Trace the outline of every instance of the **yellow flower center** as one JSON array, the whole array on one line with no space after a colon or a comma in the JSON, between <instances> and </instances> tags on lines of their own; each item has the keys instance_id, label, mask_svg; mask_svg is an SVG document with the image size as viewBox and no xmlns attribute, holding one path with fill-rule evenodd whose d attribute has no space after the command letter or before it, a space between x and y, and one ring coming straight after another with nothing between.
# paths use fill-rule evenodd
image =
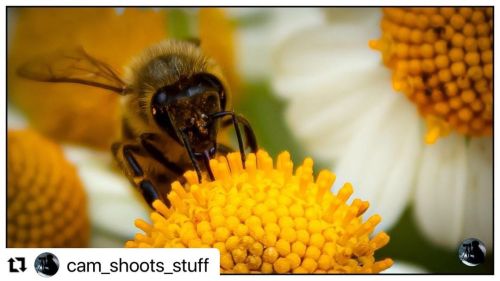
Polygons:
<instances>
[{"instance_id":1,"label":"yellow flower center","mask_svg":"<svg viewBox=\"0 0 500 281\"><path fill-rule=\"evenodd\" d=\"M216 180L197 182L196 172L190 171L185 174L188 182L184 187L178 182L172 183L172 190L168 197L173 205L169 208L159 200L153 203L155 210L151 215L151 224L140 219L136 220L136 226L145 232L126 243L126 247L214 247L219 249L221 254L220 264L222 273L244 273L248 272L277 273L296 273L379 272L391 266L393 262L389 258L375 262L374 252L388 243L390 237L382 231L370 239L370 235L382 218L376 214L364 222L360 216L367 210L369 203L355 198L350 205L346 203L353 191L352 186L347 183L334 195L330 190L336 176L328 171L321 171L315 180L313 173L313 162L309 157L293 173L293 165L288 152L281 153L274 168L272 159L264 150L255 154L249 154L243 167L239 153L232 153L209 163Z\"/></svg>"},{"instance_id":2,"label":"yellow flower center","mask_svg":"<svg viewBox=\"0 0 500 281\"><path fill-rule=\"evenodd\" d=\"M452 129L465 136L488 136L492 135L493 77L492 45L493 39L493 8L450 8L384 8L381 24L382 35L380 39L371 41L369 46L382 52L384 62L393 72L393 88L402 92L416 105L420 114L425 118L428 128L425 139L426 143L433 143L441 136L448 135Z\"/></svg>"},{"instance_id":3,"label":"yellow flower center","mask_svg":"<svg viewBox=\"0 0 500 281\"><path fill-rule=\"evenodd\" d=\"M89 239L89 225L85 194L74 167L67 161L58 145L32 131L8 131L8 150L7 157L8 161L7 204L7 247L86 247Z\"/></svg>"}]
</instances>

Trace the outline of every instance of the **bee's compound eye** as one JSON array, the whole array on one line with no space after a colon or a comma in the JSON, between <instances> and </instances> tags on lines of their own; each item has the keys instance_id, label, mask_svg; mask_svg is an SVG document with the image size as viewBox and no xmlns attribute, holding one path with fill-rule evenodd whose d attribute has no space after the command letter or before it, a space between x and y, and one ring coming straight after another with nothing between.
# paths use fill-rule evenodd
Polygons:
<instances>
[{"instance_id":1,"label":"bee's compound eye","mask_svg":"<svg viewBox=\"0 0 500 281\"><path fill-rule=\"evenodd\" d=\"M217 92L218 93L222 109L223 108L225 108L226 99L225 94L226 96L225 90L221 81L217 77L212 74L208 73L199 73L195 75L194 79L200 83L204 84L206 86L211 88Z\"/></svg>"},{"instance_id":2,"label":"bee's compound eye","mask_svg":"<svg viewBox=\"0 0 500 281\"><path fill-rule=\"evenodd\" d=\"M171 103L172 95L169 95L167 89L159 89L154 95L151 101L151 112L157 125L163 129L166 130L169 135L177 139L177 134L175 129L170 118L168 110L168 105Z\"/></svg>"},{"instance_id":3,"label":"bee's compound eye","mask_svg":"<svg viewBox=\"0 0 500 281\"><path fill-rule=\"evenodd\" d=\"M153 97L151 103L152 111L153 109L153 114L162 112L164 110L162 110L168 102L169 98L168 94L162 89L161 89L157 91Z\"/></svg>"},{"instance_id":4,"label":"bee's compound eye","mask_svg":"<svg viewBox=\"0 0 500 281\"><path fill-rule=\"evenodd\" d=\"M217 103L218 101L217 97L214 95L209 95L207 98L207 103L211 105L213 105Z\"/></svg>"},{"instance_id":5,"label":"bee's compound eye","mask_svg":"<svg viewBox=\"0 0 500 281\"><path fill-rule=\"evenodd\" d=\"M195 79L199 81L208 86L210 86L220 91L221 89L222 91L222 85L218 78L211 74L207 73L198 73L200 74L196 74Z\"/></svg>"}]
</instances>

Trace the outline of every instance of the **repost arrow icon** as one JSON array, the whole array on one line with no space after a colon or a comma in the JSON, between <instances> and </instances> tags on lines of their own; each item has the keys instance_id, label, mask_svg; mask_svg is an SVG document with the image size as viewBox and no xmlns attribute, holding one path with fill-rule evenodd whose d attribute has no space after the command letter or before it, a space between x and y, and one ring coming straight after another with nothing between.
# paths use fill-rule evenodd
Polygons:
<instances>
[{"instance_id":1,"label":"repost arrow icon","mask_svg":"<svg viewBox=\"0 0 500 281\"><path fill-rule=\"evenodd\" d=\"M26 269L27 269L25 265L25 258L23 257L16 257L16 260L21 262L21 266L20 268L23 273Z\"/></svg>"},{"instance_id":2,"label":"repost arrow icon","mask_svg":"<svg viewBox=\"0 0 500 281\"><path fill-rule=\"evenodd\" d=\"M12 258L11 258L8 260L9 264L9 271L12 272L19 272L18 269L14 268L14 264L15 260Z\"/></svg>"}]
</instances>

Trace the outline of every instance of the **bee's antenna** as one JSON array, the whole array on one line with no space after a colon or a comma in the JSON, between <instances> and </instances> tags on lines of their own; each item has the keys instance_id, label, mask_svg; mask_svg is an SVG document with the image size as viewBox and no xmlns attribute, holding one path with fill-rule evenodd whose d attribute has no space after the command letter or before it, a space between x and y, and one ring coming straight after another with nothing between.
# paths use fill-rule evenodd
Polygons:
<instances>
[{"instance_id":1,"label":"bee's antenna","mask_svg":"<svg viewBox=\"0 0 500 281\"><path fill-rule=\"evenodd\" d=\"M183 141L185 148L186 148L193 166L195 168L198 178L198 180L201 184L202 179L202 175L201 170L195 156L193 152L190 144L185 133L185 128L184 128L180 130L180 131Z\"/></svg>"}]
</instances>

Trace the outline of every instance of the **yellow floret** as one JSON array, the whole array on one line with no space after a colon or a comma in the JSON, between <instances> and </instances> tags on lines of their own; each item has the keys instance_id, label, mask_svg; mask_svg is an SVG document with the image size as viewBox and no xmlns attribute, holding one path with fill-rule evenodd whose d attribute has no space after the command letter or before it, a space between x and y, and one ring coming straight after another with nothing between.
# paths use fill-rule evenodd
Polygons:
<instances>
[{"instance_id":1,"label":"yellow floret","mask_svg":"<svg viewBox=\"0 0 500 281\"><path fill-rule=\"evenodd\" d=\"M139 220L135 223L144 233L127 242L126 247L190 247L194 244L217 248L221 254L221 273L234 273L258 272L265 273L324 273L331 272L375 273L390 267L392 259L376 262L373 256L375 251L388 243L388 235L382 232L370 239L370 235L381 218L376 214L364 222L361 217L368 207L368 203L355 198L350 205L346 203L353 192L353 186L347 183L335 194L330 191L336 175L324 170L315 178L313 174L313 161L309 157L293 173L293 165L288 152L281 153L274 168L272 158L263 150L255 154L248 154L244 169L239 152L213 160L209 163L216 180L198 182L195 172L190 171L185 174L187 181L183 190L178 190L180 183L174 183L169 198L180 197L183 201L173 202L170 208L158 200L153 203L155 210L151 215L152 224ZM196 216L194 211L208 213L208 216Z\"/></svg>"},{"instance_id":2,"label":"yellow floret","mask_svg":"<svg viewBox=\"0 0 500 281\"><path fill-rule=\"evenodd\" d=\"M45 248L62 247L86 247L89 241L89 225L86 195L75 168L65 158L60 146L35 132L26 130L27 131L8 131L8 138L7 164L8 170L7 195L7 247L41 247ZM146 222L139 220L136 225L146 231L152 229Z\"/></svg>"},{"instance_id":3,"label":"yellow floret","mask_svg":"<svg viewBox=\"0 0 500 281\"><path fill-rule=\"evenodd\" d=\"M492 47L493 25L492 8L384 8L381 24L382 34L380 39L370 41L370 47L381 51L384 63L393 71L393 86L395 90L403 92L417 107L420 114L424 117L428 129L425 138L426 143L434 143L439 137L448 135L452 130L466 136L492 136L493 110Z\"/></svg>"}]
</instances>

